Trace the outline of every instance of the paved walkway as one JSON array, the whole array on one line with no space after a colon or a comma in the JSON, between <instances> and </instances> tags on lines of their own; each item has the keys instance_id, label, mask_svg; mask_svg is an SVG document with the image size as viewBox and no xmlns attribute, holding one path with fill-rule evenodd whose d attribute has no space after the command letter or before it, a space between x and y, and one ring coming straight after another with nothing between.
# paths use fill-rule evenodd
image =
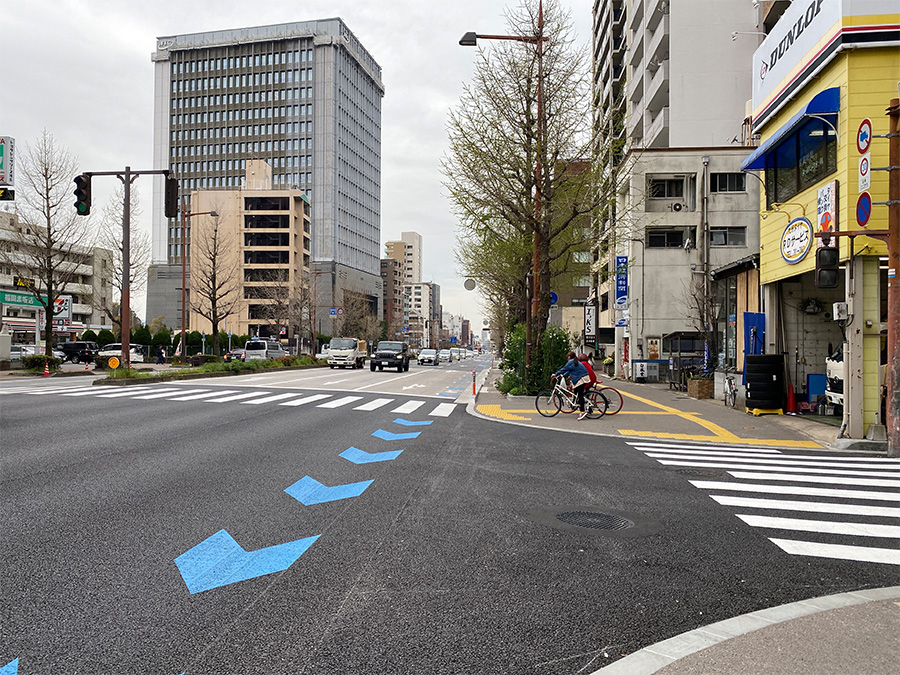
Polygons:
<instances>
[{"instance_id":1,"label":"paved walkway","mask_svg":"<svg viewBox=\"0 0 900 675\"><path fill-rule=\"evenodd\" d=\"M718 675L733 673L747 675L891 675L900 672L900 586L820 597L755 612L693 630L647 647L596 671L592 675ZM839 428L797 416L767 415L755 417L742 410L726 408L721 400L695 400L664 385L606 381L624 395L623 411L599 419L578 421L572 413L546 418L536 412L534 397L505 397L492 386L501 373L496 368L481 374L479 394L467 405L470 413L502 423L562 430L573 433L799 449L812 449L885 455L884 445L861 442L854 449L836 440Z\"/></svg>"}]
</instances>

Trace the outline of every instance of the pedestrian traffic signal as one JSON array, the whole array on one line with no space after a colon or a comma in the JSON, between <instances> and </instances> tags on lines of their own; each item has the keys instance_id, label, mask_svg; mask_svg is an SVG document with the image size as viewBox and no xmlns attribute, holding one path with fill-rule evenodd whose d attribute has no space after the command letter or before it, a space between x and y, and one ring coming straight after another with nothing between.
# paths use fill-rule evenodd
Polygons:
<instances>
[{"instance_id":1,"label":"pedestrian traffic signal","mask_svg":"<svg viewBox=\"0 0 900 675\"><path fill-rule=\"evenodd\" d=\"M73 193L76 197L76 201L74 204L78 215L86 216L90 214L91 204L91 178L90 174L84 173L74 178L76 188Z\"/></svg>"},{"instance_id":2,"label":"pedestrian traffic signal","mask_svg":"<svg viewBox=\"0 0 900 675\"><path fill-rule=\"evenodd\" d=\"M815 282L817 288L830 289L838 287L839 279L839 249L836 247L829 246L818 248L816 252L816 263Z\"/></svg>"},{"instance_id":3,"label":"pedestrian traffic signal","mask_svg":"<svg viewBox=\"0 0 900 675\"><path fill-rule=\"evenodd\" d=\"M170 218L176 218L178 214L178 205L179 191L178 180L170 175L165 178L165 217Z\"/></svg>"}]
</instances>

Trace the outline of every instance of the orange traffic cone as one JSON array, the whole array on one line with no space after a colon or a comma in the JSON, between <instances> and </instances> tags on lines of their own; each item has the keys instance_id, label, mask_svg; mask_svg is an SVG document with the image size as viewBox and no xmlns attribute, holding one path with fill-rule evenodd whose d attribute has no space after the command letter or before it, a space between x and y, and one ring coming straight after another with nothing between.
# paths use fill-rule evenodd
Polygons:
<instances>
[{"instance_id":1,"label":"orange traffic cone","mask_svg":"<svg viewBox=\"0 0 900 675\"><path fill-rule=\"evenodd\" d=\"M797 411L794 390L792 383L789 386L787 399L786 412L789 413L796 413Z\"/></svg>"},{"instance_id":2,"label":"orange traffic cone","mask_svg":"<svg viewBox=\"0 0 900 675\"><path fill-rule=\"evenodd\" d=\"M43 376L45 377L49 377L50 373L49 372L49 363L47 362L45 362L45 368Z\"/></svg>"},{"instance_id":3,"label":"orange traffic cone","mask_svg":"<svg viewBox=\"0 0 900 675\"><path fill-rule=\"evenodd\" d=\"M87 360L85 363L85 369L84 369L87 373L89 370L89 366Z\"/></svg>"}]
</instances>

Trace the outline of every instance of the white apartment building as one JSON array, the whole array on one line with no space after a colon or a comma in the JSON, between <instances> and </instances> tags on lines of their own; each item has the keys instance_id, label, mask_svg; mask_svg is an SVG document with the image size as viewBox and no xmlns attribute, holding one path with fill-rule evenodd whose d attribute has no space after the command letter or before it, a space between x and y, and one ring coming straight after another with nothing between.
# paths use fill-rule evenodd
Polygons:
<instances>
[{"instance_id":1,"label":"white apartment building","mask_svg":"<svg viewBox=\"0 0 900 675\"><path fill-rule=\"evenodd\" d=\"M423 246L422 236L416 232L402 232L400 240L386 242L385 247L387 257L400 261L404 266L404 283L410 284L422 282L422 268Z\"/></svg>"}]
</instances>

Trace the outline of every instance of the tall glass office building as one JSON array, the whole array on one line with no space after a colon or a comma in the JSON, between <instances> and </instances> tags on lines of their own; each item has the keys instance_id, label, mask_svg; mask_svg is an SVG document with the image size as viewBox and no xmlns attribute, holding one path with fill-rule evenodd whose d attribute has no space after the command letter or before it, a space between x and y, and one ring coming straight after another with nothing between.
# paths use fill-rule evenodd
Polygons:
<instances>
[{"instance_id":1,"label":"tall glass office building","mask_svg":"<svg viewBox=\"0 0 900 675\"><path fill-rule=\"evenodd\" d=\"M155 68L153 169L170 169L178 179L182 195L189 199L191 190L241 189L247 159L264 159L273 169L272 189L298 188L306 192L312 204L312 260L332 270L331 301L340 296L340 280L353 276L355 291L380 298L381 99L384 93L380 67L340 18L161 37L152 56ZM152 263L148 278L147 321L163 315L166 325L180 325L182 255L190 256L190 226L164 216L163 180L154 176L152 223Z\"/></svg>"}]
</instances>

